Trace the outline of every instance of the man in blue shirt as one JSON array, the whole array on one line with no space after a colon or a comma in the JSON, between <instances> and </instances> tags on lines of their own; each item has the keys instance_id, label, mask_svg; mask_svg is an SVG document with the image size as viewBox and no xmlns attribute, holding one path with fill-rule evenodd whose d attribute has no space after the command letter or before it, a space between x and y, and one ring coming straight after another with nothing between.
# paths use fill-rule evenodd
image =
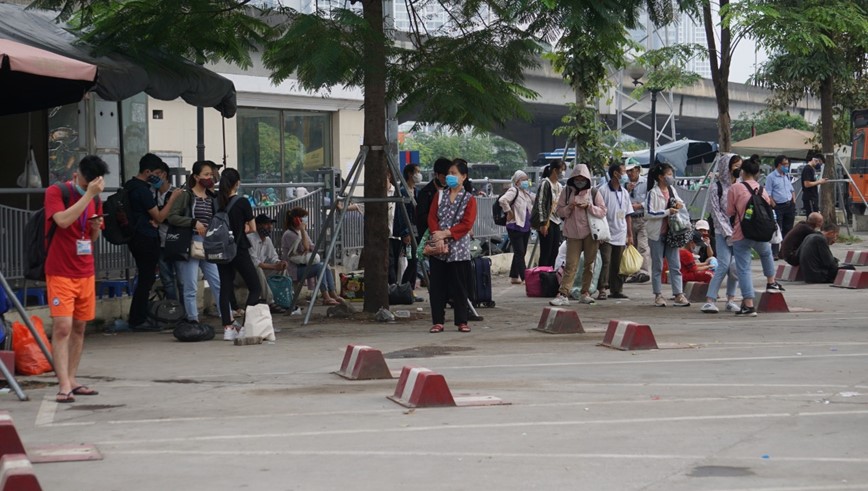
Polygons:
<instances>
[{"instance_id":1,"label":"man in blue shirt","mask_svg":"<svg viewBox=\"0 0 868 491\"><path fill-rule=\"evenodd\" d=\"M775 211L777 223L780 229L781 237L785 237L793 227L796 212L795 203L795 195L789 173L789 160L783 155L778 155L775 159L775 169L767 177L765 183L765 189L771 199L771 204ZM779 255L780 244L773 244L772 248L774 257L777 261Z\"/></svg>"}]
</instances>

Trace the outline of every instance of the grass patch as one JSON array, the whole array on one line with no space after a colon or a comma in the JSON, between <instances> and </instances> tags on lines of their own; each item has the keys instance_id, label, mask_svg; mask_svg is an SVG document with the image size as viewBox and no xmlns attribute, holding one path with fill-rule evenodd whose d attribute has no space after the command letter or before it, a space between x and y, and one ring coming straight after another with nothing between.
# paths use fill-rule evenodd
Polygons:
<instances>
[{"instance_id":1,"label":"grass patch","mask_svg":"<svg viewBox=\"0 0 868 491\"><path fill-rule=\"evenodd\" d=\"M839 234L837 242L849 245L862 242L861 238L857 236Z\"/></svg>"}]
</instances>

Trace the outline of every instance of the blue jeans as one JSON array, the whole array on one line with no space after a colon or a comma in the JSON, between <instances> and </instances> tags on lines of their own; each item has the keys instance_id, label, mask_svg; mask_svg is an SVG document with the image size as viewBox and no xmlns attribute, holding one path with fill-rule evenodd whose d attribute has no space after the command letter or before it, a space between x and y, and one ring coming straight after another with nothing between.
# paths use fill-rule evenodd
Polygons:
<instances>
[{"instance_id":1,"label":"blue jeans","mask_svg":"<svg viewBox=\"0 0 868 491\"><path fill-rule=\"evenodd\" d=\"M755 299L755 294L752 282L751 271L751 249L756 250L760 257L764 276L767 277L773 277L775 273L774 266L774 262L770 242L759 242L748 239L743 239L733 243L733 251L736 264L741 292L744 299Z\"/></svg>"},{"instance_id":2,"label":"blue jeans","mask_svg":"<svg viewBox=\"0 0 868 491\"><path fill-rule=\"evenodd\" d=\"M727 284L726 291L727 299L735 297L738 284L737 268L732 260L732 247L727 244L725 235L720 234L715 234L715 256L718 260L718 264L708 288L707 298L717 301L719 289L725 275L727 278Z\"/></svg>"},{"instance_id":3,"label":"blue jeans","mask_svg":"<svg viewBox=\"0 0 868 491\"><path fill-rule=\"evenodd\" d=\"M309 278L314 278L318 277L324 266L323 262L312 264L309 270L308 270L306 265L299 265L297 269L297 281L301 282ZM336 292L333 274L330 269L328 269L321 285L320 290L326 292Z\"/></svg>"},{"instance_id":4,"label":"blue jeans","mask_svg":"<svg viewBox=\"0 0 868 491\"><path fill-rule=\"evenodd\" d=\"M187 261L178 261L175 263L178 276L181 280L184 305L188 321L198 321L199 315L196 301L198 288L198 272L200 268L212 291L219 313L220 284L219 273L216 264L201 260L191 258ZM227 286L232 289L232 284Z\"/></svg>"},{"instance_id":5,"label":"blue jeans","mask_svg":"<svg viewBox=\"0 0 868 491\"><path fill-rule=\"evenodd\" d=\"M653 293L659 296L662 292L662 271L664 254L668 262L669 268L669 281L673 295L677 296L683 293L683 287L682 276L680 270L680 260L678 248L673 248L666 246L665 239L657 240L649 240L649 244L652 267L652 273L651 277Z\"/></svg>"}]
</instances>

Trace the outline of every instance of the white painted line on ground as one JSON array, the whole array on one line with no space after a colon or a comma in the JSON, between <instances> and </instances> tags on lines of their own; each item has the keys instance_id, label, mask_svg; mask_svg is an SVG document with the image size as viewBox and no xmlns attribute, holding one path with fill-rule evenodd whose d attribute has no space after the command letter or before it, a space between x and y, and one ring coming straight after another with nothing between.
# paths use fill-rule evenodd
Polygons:
<instances>
[{"instance_id":1,"label":"white painted line on ground","mask_svg":"<svg viewBox=\"0 0 868 491\"><path fill-rule=\"evenodd\" d=\"M209 455L214 456L227 455L250 456L285 455L304 456L312 455L321 456L349 456L416 457L473 458L482 457L550 460L556 458L569 459L634 460L697 460L708 461L709 455L660 454L564 453L481 452L445 451L447 452L407 450L383 451L377 450L224 450L166 450L122 450L112 451L112 455ZM761 460L764 464L778 462L847 463L861 464L868 463L868 458L830 457L777 457L767 460L758 457L730 457L713 458L713 462L757 462ZM846 489L866 489L866 484L848 484L837 487L751 488L753 490L771 491L776 490Z\"/></svg>"},{"instance_id":2,"label":"white painted line on ground","mask_svg":"<svg viewBox=\"0 0 868 491\"><path fill-rule=\"evenodd\" d=\"M95 442L96 445L132 445L202 441L241 440L276 438L313 437L368 434L456 431L532 427L553 427L599 425L615 425L686 422L699 421L714 421L816 417L824 417L861 416L868 415L868 410L852 410L794 413L790 412L770 413L756 413L700 416L681 416L654 418L636 418L558 421L544 421L500 423L464 424L392 428L376 428L289 432L251 434L249 433L176 438L139 439L129 440L111 440Z\"/></svg>"},{"instance_id":3,"label":"white painted line on ground","mask_svg":"<svg viewBox=\"0 0 868 491\"><path fill-rule=\"evenodd\" d=\"M36 416L35 426L43 426L50 425L53 423L58 405L53 396L46 395L41 403Z\"/></svg>"},{"instance_id":4,"label":"white painted line on ground","mask_svg":"<svg viewBox=\"0 0 868 491\"><path fill-rule=\"evenodd\" d=\"M522 364L477 365L459 366L435 367L439 370L493 369L512 368L533 368L542 367L602 365L660 364L671 363L692 363L762 361L774 360L809 359L853 357L868 357L868 353L855 353L845 354L836 352L832 354L814 355L790 355L755 357L695 358L671 359L644 359L640 360L632 359L613 361L601 361L566 362L548 363Z\"/></svg>"}]
</instances>

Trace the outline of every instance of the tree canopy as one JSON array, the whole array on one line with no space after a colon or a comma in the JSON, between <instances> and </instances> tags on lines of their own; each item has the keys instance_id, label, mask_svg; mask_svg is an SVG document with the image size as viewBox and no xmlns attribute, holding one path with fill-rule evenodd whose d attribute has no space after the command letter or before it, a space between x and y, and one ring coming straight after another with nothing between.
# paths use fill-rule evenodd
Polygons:
<instances>
[{"instance_id":1,"label":"tree canopy","mask_svg":"<svg viewBox=\"0 0 868 491\"><path fill-rule=\"evenodd\" d=\"M812 130L812 126L800 115L772 109L767 109L756 113L741 113L736 121L733 122L732 129L732 137L734 141L740 141L751 137L753 131L759 135L787 128L803 130Z\"/></svg>"}]
</instances>

